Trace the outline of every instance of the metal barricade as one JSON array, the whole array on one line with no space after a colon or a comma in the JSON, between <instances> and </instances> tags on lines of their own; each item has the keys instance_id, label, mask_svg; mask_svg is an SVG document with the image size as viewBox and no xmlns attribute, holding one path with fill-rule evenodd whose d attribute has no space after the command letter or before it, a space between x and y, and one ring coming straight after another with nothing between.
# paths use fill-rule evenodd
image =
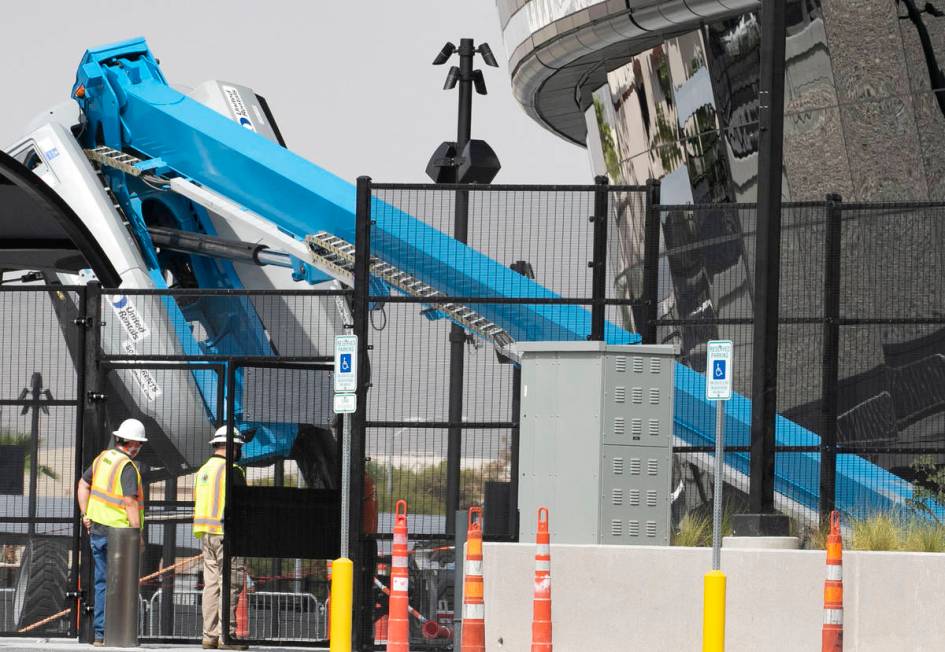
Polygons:
<instances>
[{"instance_id":1,"label":"metal barricade","mask_svg":"<svg viewBox=\"0 0 945 652\"><path fill-rule=\"evenodd\" d=\"M15 588L4 588L0 590L0 632L11 632L15 630L14 614Z\"/></svg>"},{"instance_id":2,"label":"metal barricade","mask_svg":"<svg viewBox=\"0 0 945 652\"><path fill-rule=\"evenodd\" d=\"M161 622L161 605L163 598L162 590L158 589L151 598L147 609L148 615L147 626L148 632L147 636L151 638L200 639L202 635L202 591L195 590L175 591L172 596L173 602L173 630L168 632L162 631Z\"/></svg>"},{"instance_id":3,"label":"metal barricade","mask_svg":"<svg viewBox=\"0 0 945 652\"><path fill-rule=\"evenodd\" d=\"M327 639L327 616L324 603L319 602L313 594L305 593L270 592L255 592L249 594L249 634L251 639L279 641L314 641Z\"/></svg>"},{"instance_id":4,"label":"metal barricade","mask_svg":"<svg viewBox=\"0 0 945 652\"><path fill-rule=\"evenodd\" d=\"M269 592L249 592L248 614L249 618L249 638L272 641L311 641L326 640L328 636L326 604L309 593ZM162 590L158 589L149 600L141 599L139 623L139 634L140 638L197 640L202 637L202 592L198 590L175 591L173 595L174 606L173 631L163 631L161 626Z\"/></svg>"}]
</instances>

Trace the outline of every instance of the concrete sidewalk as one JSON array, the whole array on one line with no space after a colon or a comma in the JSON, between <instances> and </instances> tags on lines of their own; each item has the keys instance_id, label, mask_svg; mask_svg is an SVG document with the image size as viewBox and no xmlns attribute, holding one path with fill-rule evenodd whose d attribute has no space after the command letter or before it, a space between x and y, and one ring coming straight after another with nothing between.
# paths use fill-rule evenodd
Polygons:
<instances>
[{"instance_id":1,"label":"concrete sidewalk","mask_svg":"<svg viewBox=\"0 0 945 652\"><path fill-rule=\"evenodd\" d=\"M0 649L4 652L11 651L34 652L42 651L67 652L79 652L133 650L159 650L169 652L194 652L202 649L199 644L143 644L137 648L102 647L96 648L88 644L80 643L74 639L50 638L25 638L0 636ZM267 646L251 646L250 651L256 650L262 652L297 652L301 650L328 650L323 647L289 647Z\"/></svg>"}]
</instances>

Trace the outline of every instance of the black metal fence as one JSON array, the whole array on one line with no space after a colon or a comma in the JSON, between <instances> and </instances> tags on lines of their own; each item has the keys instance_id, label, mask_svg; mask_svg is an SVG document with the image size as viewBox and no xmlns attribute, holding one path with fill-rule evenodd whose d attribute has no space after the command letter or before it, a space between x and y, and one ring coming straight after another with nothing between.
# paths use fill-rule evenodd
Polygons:
<instances>
[{"instance_id":1,"label":"black metal fence","mask_svg":"<svg viewBox=\"0 0 945 652\"><path fill-rule=\"evenodd\" d=\"M851 515L863 517L877 510L900 510L913 494L907 480L937 491L931 477L945 454L942 414L945 409L941 381L945 321L939 297L943 291L945 208L941 203L879 204L844 204L838 195L821 202L785 203L782 216L778 399L777 475L779 509L811 525L834 505ZM660 340L679 342L682 362L698 372L705 369L705 340L723 338L736 342L735 390L750 395L751 375L755 206L660 206L665 247L661 255L660 319L656 322ZM689 440L676 447L687 490L683 509L705 508L712 492L702 476L709 462L708 443ZM748 469L748 430L744 427L727 440L728 462L735 468ZM738 422L750 424L750 404L734 404ZM749 478L733 471L731 482L746 484ZM736 499L729 509L742 508ZM688 419L677 411L676 421Z\"/></svg>"},{"instance_id":2,"label":"black metal fence","mask_svg":"<svg viewBox=\"0 0 945 652\"><path fill-rule=\"evenodd\" d=\"M154 570L194 556L200 547L190 534L192 472L203 462L212 428L227 421L257 424L266 455L247 447L250 489L241 517L267 535L272 502L313 511L310 522L331 525L295 539L336 541L340 480L340 420L331 415L328 375L334 336L353 326L365 358L353 424L351 551L364 571L357 599L364 641L373 620L375 558L386 561L393 500L409 500L411 537L419 542L413 569L426 588L415 606L429 616L448 620L451 601L455 512L475 503L486 505L486 537L505 541L517 538L519 371L503 353L503 332L487 315L516 313L508 339L603 339L616 333L639 333L645 342L675 343L679 352L677 399L673 522L711 503L712 430L700 405L706 341L721 337L735 341L735 399L728 405L727 474L729 510L738 511L748 488L755 205L659 205L659 186L470 186L378 184L360 181L354 289L282 291L172 290L99 290L96 286L0 285L0 466L0 484L0 631L9 632L76 601L71 592L89 583L73 501L75 481L123 417L142 417L153 436L146 459L149 502L147 566ZM929 477L945 459L945 245L945 204L847 204L833 196L823 202L789 203L783 206L776 505L799 524L812 526L834 504L854 516L902 506L912 494L911 482L935 488ZM257 585L250 611L250 637L287 642L319 640L324 634L327 548L249 547L234 534L233 555L244 557ZM198 637L200 567L186 567L179 573L162 575L142 587L143 635L157 639ZM30 581L31 542L60 550L65 582L41 604L15 601L20 581ZM452 256L470 256L506 271L496 287L484 288L463 277ZM435 243L451 233L459 210L468 212L467 249ZM69 634L75 615L42 628L43 634ZM552 293L537 295L525 276Z\"/></svg>"}]
</instances>

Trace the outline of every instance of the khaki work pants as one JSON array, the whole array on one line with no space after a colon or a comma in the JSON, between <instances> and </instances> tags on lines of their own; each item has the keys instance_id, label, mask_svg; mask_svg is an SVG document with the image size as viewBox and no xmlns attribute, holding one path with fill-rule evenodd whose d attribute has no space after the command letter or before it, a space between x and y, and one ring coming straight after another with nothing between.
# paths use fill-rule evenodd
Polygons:
<instances>
[{"instance_id":1,"label":"khaki work pants","mask_svg":"<svg viewBox=\"0 0 945 652\"><path fill-rule=\"evenodd\" d=\"M223 536L204 534L201 538L201 547L204 563L204 585L202 603L203 639L220 639L222 635L222 612ZM230 607L229 633L232 638L236 636L236 611L238 596L242 588L244 570L241 559L233 558L231 562Z\"/></svg>"}]
</instances>

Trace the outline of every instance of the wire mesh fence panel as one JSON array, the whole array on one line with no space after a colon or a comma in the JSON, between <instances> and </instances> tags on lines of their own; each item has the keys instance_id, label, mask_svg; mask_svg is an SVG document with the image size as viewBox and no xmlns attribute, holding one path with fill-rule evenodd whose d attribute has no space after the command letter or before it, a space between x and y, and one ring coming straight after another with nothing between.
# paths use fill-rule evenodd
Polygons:
<instances>
[{"instance_id":1,"label":"wire mesh fence panel","mask_svg":"<svg viewBox=\"0 0 945 652\"><path fill-rule=\"evenodd\" d=\"M13 284L0 288L0 411L0 591L0 631L13 632L48 619L63 609L74 557L72 553L75 517L74 506L77 417L79 410L79 374L83 331L75 321L80 309L81 289L62 286L36 286ZM60 636L69 633L70 619L58 616L32 631L43 635Z\"/></svg>"}]
</instances>

